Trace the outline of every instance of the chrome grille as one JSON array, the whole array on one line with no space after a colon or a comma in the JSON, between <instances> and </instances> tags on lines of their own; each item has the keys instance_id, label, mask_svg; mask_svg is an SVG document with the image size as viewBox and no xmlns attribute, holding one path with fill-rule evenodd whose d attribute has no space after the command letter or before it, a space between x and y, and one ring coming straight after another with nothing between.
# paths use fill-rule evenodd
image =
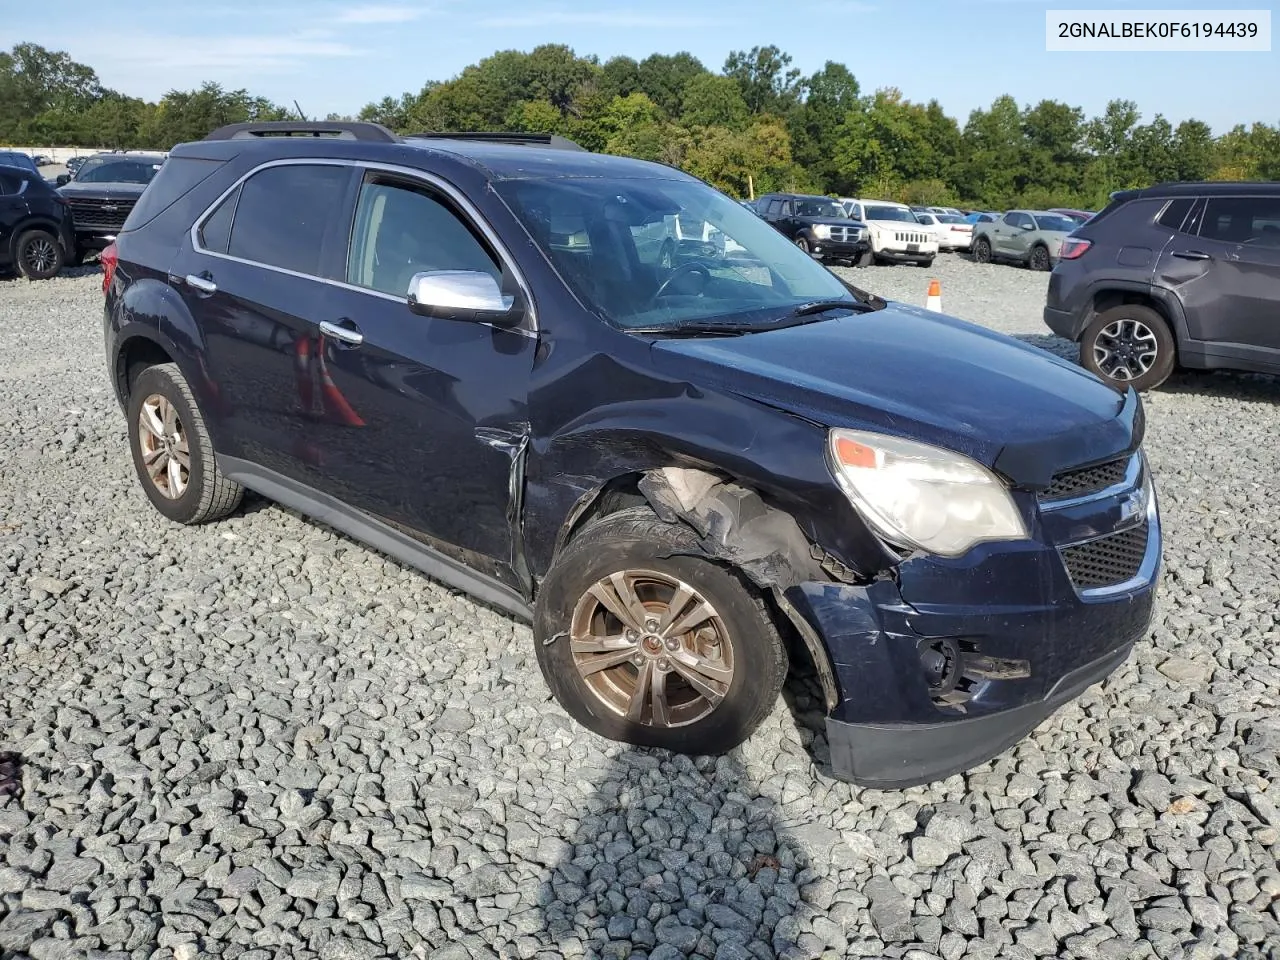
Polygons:
<instances>
[{"instance_id":1,"label":"chrome grille","mask_svg":"<svg viewBox=\"0 0 1280 960\"><path fill-rule=\"evenodd\" d=\"M1135 527L1095 540L1062 549L1061 553L1070 577L1078 589L1091 589L1112 586L1126 582L1138 575L1148 545L1149 525L1144 521Z\"/></svg>"},{"instance_id":2,"label":"chrome grille","mask_svg":"<svg viewBox=\"0 0 1280 960\"><path fill-rule=\"evenodd\" d=\"M1048 488L1039 494L1040 502L1047 502L1074 498L1096 493L1121 482L1125 477L1129 462L1128 457L1091 466L1064 472L1056 475Z\"/></svg>"},{"instance_id":3,"label":"chrome grille","mask_svg":"<svg viewBox=\"0 0 1280 960\"><path fill-rule=\"evenodd\" d=\"M67 198L72 210L74 224L77 230L87 230L120 231L137 200L132 199L116 200L77 197Z\"/></svg>"},{"instance_id":4,"label":"chrome grille","mask_svg":"<svg viewBox=\"0 0 1280 960\"><path fill-rule=\"evenodd\" d=\"M840 226L834 226L830 228L831 232L831 240L835 242L856 242L862 238L863 232L860 228Z\"/></svg>"}]
</instances>

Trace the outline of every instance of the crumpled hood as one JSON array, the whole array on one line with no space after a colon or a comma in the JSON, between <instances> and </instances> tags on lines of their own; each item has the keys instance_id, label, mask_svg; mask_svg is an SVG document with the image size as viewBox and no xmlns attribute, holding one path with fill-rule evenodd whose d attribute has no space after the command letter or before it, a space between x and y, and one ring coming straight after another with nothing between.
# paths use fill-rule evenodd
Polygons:
<instances>
[{"instance_id":1,"label":"crumpled hood","mask_svg":"<svg viewBox=\"0 0 1280 960\"><path fill-rule=\"evenodd\" d=\"M1124 452L1142 440L1143 420L1137 393L1121 395L1079 367L1019 341L960 320L897 302L879 311L735 337L672 338L653 342L653 360L659 371L699 385L744 396L828 426L845 426L876 430L949 447L996 468L1018 484L1046 486L1054 473Z\"/></svg>"}]
</instances>

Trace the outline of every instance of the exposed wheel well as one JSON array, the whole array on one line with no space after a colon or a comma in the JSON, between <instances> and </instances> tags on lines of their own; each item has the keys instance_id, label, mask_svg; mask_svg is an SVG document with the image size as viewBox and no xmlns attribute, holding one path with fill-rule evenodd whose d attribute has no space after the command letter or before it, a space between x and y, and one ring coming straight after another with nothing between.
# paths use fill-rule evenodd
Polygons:
<instances>
[{"instance_id":1,"label":"exposed wheel well","mask_svg":"<svg viewBox=\"0 0 1280 960\"><path fill-rule=\"evenodd\" d=\"M1128 304L1144 306L1156 312L1167 325L1172 336L1176 362L1179 349L1177 328L1164 305L1157 299L1149 295L1137 291L1119 290L1102 290L1095 294L1091 305L1089 317L1081 330L1081 336L1102 313L1117 306Z\"/></svg>"},{"instance_id":2,"label":"exposed wheel well","mask_svg":"<svg viewBox=\"0 0 1280 960\"><path fill-rule=\"evenodd\" d=\"M121 350L117 359L115 374L119 396L127 403L132 386L141 372L149 367L173 361L164 349L153 341L140 337L135 337L127 342Z\"/></svg>"}]
</instances>

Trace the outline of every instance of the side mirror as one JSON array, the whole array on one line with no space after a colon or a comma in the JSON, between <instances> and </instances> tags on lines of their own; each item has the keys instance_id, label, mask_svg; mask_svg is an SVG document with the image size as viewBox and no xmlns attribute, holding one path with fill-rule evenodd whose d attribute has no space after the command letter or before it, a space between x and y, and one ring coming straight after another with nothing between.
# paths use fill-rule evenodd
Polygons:
<instances>
[{"instance_id":1,"label":"side mirror","mask_svg":"<svg viewBox=\"0 0 1280 960\"><path fill-rule=\"evenodd\" d=\"M1035 229L1034 225L1030 224L1023 224L1022 227L1023 230L1029 232L1034 231Z\"/></svg>"},{"instance_id":2,"label":"side mirror","mask_svg":"<svg viewBox=\"0 0 1280 960\"><path fill-rule=\"evenodd\" d=\"M59 186L63 186L70 182L71 178L69 174L64 173L57 176L56 183Z\"/></svg>"},{"instance_id":3,"label":"side mirror","mask_svg":"<svg viewBox=\"0 0 1280 960\"><path fill-rule=\"evenodd\" d=\"M417 273L411 279L407 296L410 309L415 313L426 316L486 323L501 327L516 327L521 321L524 311L518 307L514 297L502 294L499 285L492 275L481 271L455 270L439 270Z\"/></svg>"}]
</instances>

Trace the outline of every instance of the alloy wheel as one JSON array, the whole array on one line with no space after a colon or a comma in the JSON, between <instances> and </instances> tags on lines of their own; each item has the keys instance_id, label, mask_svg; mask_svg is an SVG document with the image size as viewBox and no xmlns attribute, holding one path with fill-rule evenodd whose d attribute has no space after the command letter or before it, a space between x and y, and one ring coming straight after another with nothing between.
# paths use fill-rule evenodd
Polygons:
<instances>
[{"instance_id":1,"label":"alloy wheel","mask_svg":"<svg viewBox=\"0 0 1280 960\"><path fill-rule=\"evenodd\" d=\"M42 273L52 269L57 264L57 251L53 242L43 236L37 236L26 244L23 253L23 263L31 273Z\"/></svg>"},{"instance_id":2,"label":"alloy wheel","mask_svg":"<svg viewBox=\"0 0 1280 960\"><path fill-rule=\"evenodd\" d=\"M1031 262L1032 269L1039 271L1047 270L1049 265L1049 258L1046 250L1038 246L1032 253Z\"/></svg>"},{"instance_id":3,"label":"alloy wheel","mask_svg":"<svg viewBox=\"0 0 1280 960\"><path fill-rule=\"evenodd\" d=\"M681 727L700 721L716 709L727 694L734 675L733 645L725 624L713 606L693 586L669 575L651 570L627 570L599 580L578 600L571 619L570 642L574 665L587 688L606 708L634 723L657 727Z\"/></svg>"},{"instance_id":4,"label":"alloy wheel","mask_svg":"<svg viewBox=\"0 0 1280 960\"><path fill-rule=\"evenodd\" d=\"M1100 331L1094 341L1093 350L1096 366L1109 378L1120 381L1134 380L1144 375L1152 368L1158 353L1158 343L1154 332L1143 321L1132 319L1119 319L1109 324Z\"/></svg>"},{"instance_id":5,"label":"alloy wheel","mask_svg":"<svg viewBox=\"0 0 1280 960\"><path fill-rule=\"evenodd\" d=\"M165 397L159 394L152 394L143 402L139 416L139 443L146 473L153 486L164 496L170 499L178 499L185 493L190 481L190 451L187 436L176 407Z\"/></svg>"}]
</instances>

